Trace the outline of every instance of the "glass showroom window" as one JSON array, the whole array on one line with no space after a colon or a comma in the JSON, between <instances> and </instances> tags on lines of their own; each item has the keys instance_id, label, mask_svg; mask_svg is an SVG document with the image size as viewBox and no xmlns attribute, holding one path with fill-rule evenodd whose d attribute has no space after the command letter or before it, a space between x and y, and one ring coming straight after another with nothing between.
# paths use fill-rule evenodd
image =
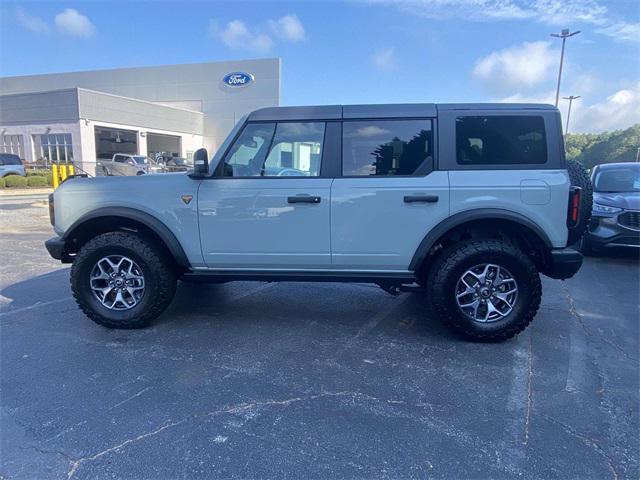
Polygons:
<instances>
[{"instance_id":1,"label":"glass showroom window","mask_svg":"<svg viewBox=\"0 0 640 480\"><path fill-rule=\"evenodd\" d=\"M34 142L36 155L39 160L43 160L47 163L68 163L73 161L73 157L72 138L71 134L53 134L34 135Z\"/></svg>"},{"instance_id":2,"label":"glass showroom window","mask_svg":"<svg viewBox=\"0 0 640 480\"><path fill-rule=\"evenodd\" d=\"M24 143L22 135L2 135L0 138L0 153L11 153L17 155L22 159L24 159Z\"/></svg>"}]
</instances>

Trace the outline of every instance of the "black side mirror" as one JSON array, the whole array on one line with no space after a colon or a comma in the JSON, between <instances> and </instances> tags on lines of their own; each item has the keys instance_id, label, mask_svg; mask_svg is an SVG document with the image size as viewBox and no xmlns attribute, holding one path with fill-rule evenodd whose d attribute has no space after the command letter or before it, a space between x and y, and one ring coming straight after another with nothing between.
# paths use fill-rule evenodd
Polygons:
<instances>
[{"instance_id":1,"label":"black side mirror","mask_svg":"<svg viewBox=\"0 0 640 480\"><path fill-rule=\"evenodd\" d=\"M209 170L208 159L208 153L205 147L197 150L194 154L193 159L194 164L193 177L201 178L207 175Z\"/></svg>"}]
</instances>

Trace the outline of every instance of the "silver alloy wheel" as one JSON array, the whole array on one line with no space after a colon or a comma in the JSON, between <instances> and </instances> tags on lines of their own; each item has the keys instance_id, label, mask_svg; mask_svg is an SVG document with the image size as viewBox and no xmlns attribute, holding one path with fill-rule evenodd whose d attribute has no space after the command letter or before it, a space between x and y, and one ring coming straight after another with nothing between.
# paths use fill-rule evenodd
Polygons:
<instances>
[{"instance_id":1,"label":"silver alloy wheel","mask_svg":"<svg viewBox=\"0 0 640 480\"><path fill-rule=\"evenodd\" d=\"M512 274L506 268L493 264L481 264L468 269L459 279L456 286L456 301L462 312L474 321L485 323L497 321L510 314L517 300L518 292L518 285Z\"/></svg>"},{"instance_id":2,"label":"silver alloy wheel","mask_svg":"<svg viewBox=\"0 0 640 480\"><path fill-rule=\"evenodd\" d=\"M110 255L99 260L94 266L90 275L90 286L94 295L103 306L111 310L128 310L136 306L143 297L145 286L144 276L139 266L129 258L121 255Z\"/></svg>"}]
</instances>

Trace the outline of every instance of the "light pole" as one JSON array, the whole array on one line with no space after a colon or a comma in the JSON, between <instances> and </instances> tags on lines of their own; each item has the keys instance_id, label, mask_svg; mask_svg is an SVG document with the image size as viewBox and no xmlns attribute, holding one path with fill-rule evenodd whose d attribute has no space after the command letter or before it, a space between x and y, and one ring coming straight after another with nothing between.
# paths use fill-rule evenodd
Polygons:
<instances>
[{"instance_id":1,"label":"light pole","mask_svg":"<svg viewBox=\"0 0 640 480\"><path fill-rule=\"evenodd\" d=\"M581 98L581 96L574 96L572 95L567 97L563 97L563 99L569 100L569 103L567 117L565 131L565 137L568 133L569 129L569 125L571 110L573 100L575 100Z\"/></svg>"},{"instance_id":2,"label":"light pole","mask_svg":"<svg viewBox=\"0 0 640 480\"><path fill-rule=\"evenodd\" d=\"M560 34L551 34L552 37L561 38L562 40L561 54L557 86L555 102L555 106L558 107L560 87L562 72L564 55L566 39L572 36L576 35L580 33L580 30L571 33L569 29L563 29Z\"/></svg>"}]
</instances>

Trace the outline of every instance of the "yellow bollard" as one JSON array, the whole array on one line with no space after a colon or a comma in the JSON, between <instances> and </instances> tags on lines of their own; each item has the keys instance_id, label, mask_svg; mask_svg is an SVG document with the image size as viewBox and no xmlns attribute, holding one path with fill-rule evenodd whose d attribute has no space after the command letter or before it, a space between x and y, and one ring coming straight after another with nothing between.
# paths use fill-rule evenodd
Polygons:
<instances>
[{"instance_id":1,"label":"yellow bollard","mask_svg":"<svg viewBox=\"0 0 640 480\"><path fill-rule=\"evenodd\" d=\"M69 164L68 167L68 175L71 176L75 175L75 168L73 164Z\"/></svg>"},{"instance_id":2,"label":"yellow bollard","mask_svg":"<svg viewBox=\"0 0 640 480\"><path fill-rule=\"evenodd\" d=\"M59 168L60 168L61 176L61 183L65 181L67 177L67 165L62 164Z\"/></svg>"},{"instance_id":3,"label":"yellow bollard","mask_svg":"<svg viewBox=\"0 0 640 480\"><path fill-rule=\"evenodd\" d=\"M58 165L57 164L53 164L51 165L52 177L52 185L55 190L59 185L58 169Z\"/></svg>"}]
</instances>

